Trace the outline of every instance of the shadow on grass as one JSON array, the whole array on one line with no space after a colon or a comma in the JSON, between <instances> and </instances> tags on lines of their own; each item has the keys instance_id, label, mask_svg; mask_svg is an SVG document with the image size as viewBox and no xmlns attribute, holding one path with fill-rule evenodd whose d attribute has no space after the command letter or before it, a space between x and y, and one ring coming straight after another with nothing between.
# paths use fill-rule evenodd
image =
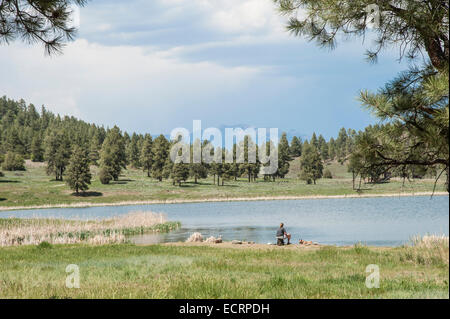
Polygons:
<instances>
[{"instance_id":1,"label":"shadow on grass","mask_svg":"<svg viewBox=\"0 0 450 319\"><path fill-rule=\"evenodd\" d=\"M194 186L203 186L207 185L207 186L211 185L215 185L213 183L209 182L203 182L199 181L196 183L192 181L190 182L185 182L185 184L190 184Z\"/></svg>"},{"instance_id":2,"label":"shadow on grass","mask_svg":"<svg viewBox=\"0 0 450 319\"><path fill-rule=\"evenodd\" d=\"M195 187L208 185L211 186L218 186L216 183L200 182L197 183L193 182L183 182L180 187ZM221 187L240 187L237 185L229 184L225 184L223 185L219 185L220 188ZM174 185L177 186L179 185Z\"/></svg>"},{"instance_id":3,"label":"shadow on grass","mask_svg":"<svg viewBox=\"0 0 450 319\"><path fill-rule=\"evenodd\" d=\"M20 183L20 181L12 180L4 180L0 179L0 183Z\"/></svg>"},{"instance_id":4,"label":"shadow on grass","mask_svg":"<svg viewBox=\"0 0 450 319\"><path fill-rule=\"evenodd\" d=\"M103 193L99 192L91 191L87 191L89 192L81 192L77 194L75 193L70 194L77 197L96 197L103 196Z\"/></svg>"},{"instance_id":5,"label":"shadow on grass","mask_svg":"<svg viewBox=\"0 0 450 319\"><path fill-rule=\"evenodd\" d=\"M370 185L385 184L389 184L390 182L390 180L381 180L383 181L371 182L367 182L364 184Z\"/></svg>"},{"instance_id":6,"label":"shadow on grass","mask_svg":"<svg viewBox=\"0 0 450 319\"><path fill-rule=\"evenodd\" d=\"M117 185L128 184L128 182L134 182L134 180L128 179L122 179L115 181L111 181L110 184L112 185L116 184Z\"/></svg>"},{"instance_id":7,"label":"shadow on grass","mask_svg":"<svg viewBox=\"0 0 450 319\"><path fill-rule=\"evenodd\" d=\"M4 198L0 198L0 203L2 201L6 201L8 199Z\"/></svg>"}]
</instances>

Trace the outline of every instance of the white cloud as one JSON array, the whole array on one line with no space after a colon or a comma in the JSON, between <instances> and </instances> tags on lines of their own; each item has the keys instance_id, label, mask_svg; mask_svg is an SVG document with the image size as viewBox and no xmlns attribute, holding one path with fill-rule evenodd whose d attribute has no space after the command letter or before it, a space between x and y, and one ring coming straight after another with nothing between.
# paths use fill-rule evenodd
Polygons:
<instances>
[{"instance_id":1,"label":"white cloud","mask_svg":"<svg viewBox=\"0 0 450 319\"><path fill-rule=\"evenodd\" d=\"M277 15L272 1L268 0L247 0L243 1L239 0L221 0L217 1L213 1L216 5L212 6L211 14L208 20L209 24L224 32L241 33L263 32L267 33L271 33L277 30L280 20Z\"/></svg>"},{"instance_id":2,"label":"white cloud","mask_svg":"<svg viewBox=\"0 0 450 319\"><path fill-rule=\"evenodd\" d=\"M142 120L141 116L148 116L148 124L162 131L182 110L197 113L204 111L205 101L235 94L261 75L261 69L254 67L225 67L209 62L191 63L180 61L172 54L161 51L128 46L104 46L81 39L65 47L63 56L45 57L40 46L29 47L24 45L15 44L0 52L0 61L9 61L8 70L12 76L2 73L0 77L1 96L4 94L12 98L22 98L37 105L44 104L54 112L78 116L90 121L109 124L113 120Z\"/></svg>"},{"instance_id":3,"label":"white cloud","mask_svg":"<svg viewBox=\"0 0 450 319\"><path fill-rule=\"evenodd\" d=\"M147 44L155 41L163 41L168 39L157 39L148 36L160 31L177 30L172 36L183 43L183 37L176 37L185 32L187 41L194 38L199 39L213 33L231 37L249 35L285 35L283 19L278 13L272 0L159 0L153 1L131 0L124 3L113 3L105 1L93 2L82 9L83 20L82 29L86 34L102 34L108 39L114 39L128 41L148 41ZM96 40L102 42L101 37L97 35Z\"/></svg>"},{"instance_id":4,"label":"white cloud","mask_svg":"<svg viewBox=\"0 0 450 319\"><path fill-rule=\"evenodd\" d=\"M382 74L390 77L396 69L393 65L375 75L376 70L358 62L363 60L360 43L351 42L341 46L332 55L315 49L315 44L305 44L305 40L288 35L284 30L283 18L278 15L271 0L132 0L125 2L98 0L81 9L80 26L80 38L66 47L62 56L44 57L42 46L27 46L18 42L0 49L0 94L17 99L23 98L37 106L44 104L50 109L63 115L74 115L90 122L108 125L118 124L122 129L152 133L169 132L173 127L190 125L192 119L203 119L209 126L224 123L247 123L261 127L300 127L306 131L318 130L315 118L328 114L330 123L334 121L333 116L341 116L342 112L333 111L336 104L354 106L353 98L361 87L379 87L377 80ZM335 127L345 125L335 120ZM335 130L327 123L326 130Z\"/></svg>"}]
</instances>

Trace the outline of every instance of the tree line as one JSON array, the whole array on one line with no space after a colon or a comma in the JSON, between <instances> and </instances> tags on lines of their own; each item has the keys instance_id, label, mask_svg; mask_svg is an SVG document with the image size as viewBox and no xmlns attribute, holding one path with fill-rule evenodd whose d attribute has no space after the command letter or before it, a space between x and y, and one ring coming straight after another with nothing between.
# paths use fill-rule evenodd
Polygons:
<instances>
[{"instance_id":1,"label":"tree line","mask_svg":"<svg viewBox=\"0 0 450 319\"><path fill-rule=\"evenodd\" d=\"M232 150L210 149L211 154L222 151L223 159L229 151L233 153L233 163L175 163L171 161L169 154L174 141L170 141L162 134L154 138L149 134L143 134L122 132L118 127L108 128L87 123L73 117L56 115L42 107L39 113L33 104L26 104L24 100L16 101L4 97L0 99L0 160L3 170L25 170L24 160L29 159L34 162L46 162L46 173L60 181L65 180L76 193L87 190L92 178L89 166L94 165L99 167L98 177L101 183L106 184L118 180L122 170L128 167L140 169L149 177L157 180L170 179L174 185L180 185L191 177L195 183L212 175L215 184L224 186L224 181L236 180L241 177L246 177L249 183L261 178L268 181L283 178L288 174L291 161L299 158L301 169L298 177L310 185L322 177L332 178L331 172L324 168L324 163L334 161L348 164L349 171L354 172L354 181L356 176L374 182L380 181L387 173L386 169L370 170L364 169L364 163L370 160L370 156L363 156L360 151L362 142L369 136L375 137L381 126L371 126L360 132L350 129L341 128L336 138L331 137L328 141L321 135L312 134L310 140L295 136L289 142L286 133L282 134L278 144L278 170L273 174L260 174L262 165L257 156L256 162L249 161L248 154L249 147L260 147L247 136L243 139L244 163L236 161L236 143ZM389 176L395 175L413 177L422 177L430 171L413 165L410 171L389 171ZM190 146L192 155L194 146L204 149L209 141L196 141ZM270 142L266 142L266 151L270 151Z\"/></svg>"}]
</instances>

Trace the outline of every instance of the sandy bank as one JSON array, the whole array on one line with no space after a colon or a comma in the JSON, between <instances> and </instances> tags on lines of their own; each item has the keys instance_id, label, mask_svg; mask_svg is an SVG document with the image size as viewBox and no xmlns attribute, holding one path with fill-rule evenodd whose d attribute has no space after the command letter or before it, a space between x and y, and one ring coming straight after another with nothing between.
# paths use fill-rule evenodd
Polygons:
<instances>
[{"instance_id":1,"label":"sandy bank","mask_svg":"<svg viewBox=\"0 0 450 319\"><path fill-rule=\"evenodd\" d=\"M208 247L223 248L248 249L277 249L292 250L299 249L312 250L316 250L324 246L319 244L308 245L304 245L294 244L281 246L255 243L251 244L246 243L238 244L232 244L232 242L225 242L217 244L216 243L198 242L175 242L171 243L164 243L160 245L168 246L191 247L200 247L204 246Z\"/></svg>"}]
</instances>

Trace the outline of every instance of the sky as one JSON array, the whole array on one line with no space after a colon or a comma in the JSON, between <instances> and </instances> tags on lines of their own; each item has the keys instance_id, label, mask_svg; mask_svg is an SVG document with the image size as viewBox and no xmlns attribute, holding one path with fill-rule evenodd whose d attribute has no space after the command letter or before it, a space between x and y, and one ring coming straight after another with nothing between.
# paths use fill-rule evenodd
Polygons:
<instances>
[{"instance_id":1,"label":"sky","mask_svg":"<svg viewBox=\"0 0 450 319\"><path fill-rule=\"evenodd\" d=\"M0 96L24 100L38 107L42 105L56 113L75 116L89 122L111 127L115 125L129 132L160 134L169 134L173 128L182 127L192 130L192 120L202 120L202 127L234 127L277 128L291 136L310 137L313 132L324 134L327 139L336 135L341 127L360 129L377 122L356 100L361 89L376 90L407 66L397 60L398 52L384 50L377 64L366 63L364 53L370 46L370 39L341 40L334 51L319 48L315 44L289 34L285 29L286 19L277 12L272 0L94 0L82 8L74 10L73 22L79 29L77 39L66 46L62 55L47 57L41 45L28 45L18 41L0 47Z\"/></svg>"}]
</instances>

